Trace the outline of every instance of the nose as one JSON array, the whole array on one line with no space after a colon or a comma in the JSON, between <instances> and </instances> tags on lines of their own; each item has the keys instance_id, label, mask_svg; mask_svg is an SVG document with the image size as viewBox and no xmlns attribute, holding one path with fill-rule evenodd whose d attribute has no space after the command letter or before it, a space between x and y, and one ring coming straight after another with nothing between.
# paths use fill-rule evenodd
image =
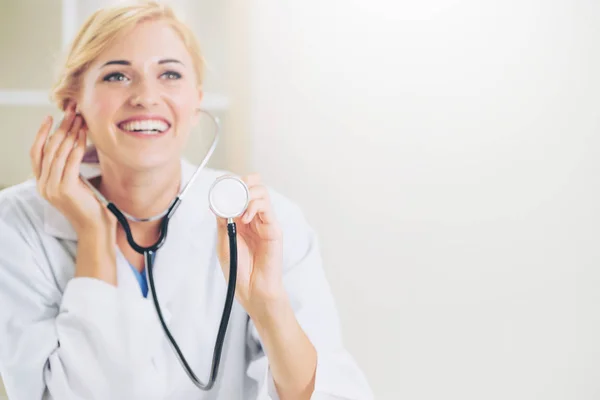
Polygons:
<instances>
[{"instance_id":1,"label":"nose","mask_svg":"<svg viewBox=\"0 0 600 400\"><path fill-rule=\"evenodd\" d=\"M152 83L147 80L140 80L133 86L133 90L132 94L130 98L130 106L137 107L150 108L155 105L158 104L159 94L157 90Z\"/></svg>"}]
</instances>

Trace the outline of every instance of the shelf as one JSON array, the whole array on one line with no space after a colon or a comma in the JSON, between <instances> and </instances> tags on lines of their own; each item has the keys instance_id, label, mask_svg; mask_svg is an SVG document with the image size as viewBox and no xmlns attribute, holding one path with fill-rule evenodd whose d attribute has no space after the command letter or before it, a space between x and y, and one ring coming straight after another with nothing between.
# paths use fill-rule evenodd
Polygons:
<instances>
[{"instance_id":1,"label":"shelf","mask_svg":"<svg viewBox=\"0 0 600 400\"><path fill-rule=\"evenodd\" d=\"M44 106L51 105L48 92L41 90L0 90L0 106ZM206 93L202 101L202 107L210 111L221 111L226 110L229 106L229 100L226 95L215 93Z\"/></svg>"}]
</instances>

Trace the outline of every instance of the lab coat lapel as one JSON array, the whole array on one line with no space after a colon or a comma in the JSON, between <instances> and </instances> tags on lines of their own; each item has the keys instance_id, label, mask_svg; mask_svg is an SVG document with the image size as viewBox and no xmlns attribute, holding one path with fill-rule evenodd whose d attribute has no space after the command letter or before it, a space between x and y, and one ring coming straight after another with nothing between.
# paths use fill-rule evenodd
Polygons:
<instances>
[{"instance_id":1,"label":"lab coat lapel","mask_svg":"<svg viewBox=\"0 0 600 400\"><path fill-rule=\"evenodd\" d=\"M199 267L198 262L198 258L202 257L203 246L197 246L194 239L194 230L189 227L188 223L180 218L173 217L170 223L166 240L162 248L157 251L153 272L155 288L159 299L168 310L170 301L177 293L177 290L181 283L186 277L190 268ZM177 212L184 211L180 208Z\"/></svg>"},{"instance_id":2,"label":"lab coat lapel","mask_svg":"<svg viewBox=\"0 0 600 400\"><path fill-rule=\"evenodd\" d=\"M129 263L126 259L117 245L115 245L116 249L116 257L117 279L119 289L131 293L135 293L141 297L142 294L139 283L133 273L132 268Z\"/></svg>"},{"instance_id":3,"label":"lab coat lapel","mask_svg":"<svg viewBox=\"0 0 600 400\"><path fill-rule=\"evenodd\" d=\"M162 248L157 251L153 272L156 290L160 302L168 309L170 300L177 294L183 280L192 275L189 270L193 269L206 268L214 249L214 233L210 219L211 215L208 205L208 191L211 183L208 174L203 171L191 185L180 205L169 222L166 240ZM184 161L182 165L182 182L187 183L196 167Z\"/></svg>"}]
</instances>

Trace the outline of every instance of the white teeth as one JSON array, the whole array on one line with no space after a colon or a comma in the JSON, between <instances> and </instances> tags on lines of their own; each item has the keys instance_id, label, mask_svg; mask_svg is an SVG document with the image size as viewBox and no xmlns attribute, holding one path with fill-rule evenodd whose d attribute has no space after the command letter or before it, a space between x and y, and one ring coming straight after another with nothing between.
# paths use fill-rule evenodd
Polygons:
<instances>
[{"instance_id":1,"label":"white teeth","mask_svg":"<svg viewBox=\"0 0 600 400\"><path fill-rule=\"evenodd\" d=\"M168 124L163 121L159 120L143 120L139 121L134 121L121 124L121 129L128 131L135 131L139 133L151 135L156 134L163 132L169 128Z\"/></svg>"}]
</instances>

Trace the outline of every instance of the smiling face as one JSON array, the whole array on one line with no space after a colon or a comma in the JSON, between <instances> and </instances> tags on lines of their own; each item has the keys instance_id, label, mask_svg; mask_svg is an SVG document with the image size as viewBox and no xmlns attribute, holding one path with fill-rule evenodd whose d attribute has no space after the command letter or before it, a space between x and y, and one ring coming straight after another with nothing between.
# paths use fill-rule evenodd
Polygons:
<instances>
[{"instance_id":1,"label":"smiling face","mask_svg":"<svg viewBox=\"0 0 600 400\"><path fill-rule=\"evenodd\" d=\"M89 137L96 147L101 161L108 161L119 166L140 170L159 167L171 162L178 162L192 127L197 122L202 93L197 82L192 59L181 38L165 21L151 20L140 23L131 31L119 38L90 64L82 78L81 90L77 98L79 111L83 116L89 129Z\"/></svg>"}]
</instances>

